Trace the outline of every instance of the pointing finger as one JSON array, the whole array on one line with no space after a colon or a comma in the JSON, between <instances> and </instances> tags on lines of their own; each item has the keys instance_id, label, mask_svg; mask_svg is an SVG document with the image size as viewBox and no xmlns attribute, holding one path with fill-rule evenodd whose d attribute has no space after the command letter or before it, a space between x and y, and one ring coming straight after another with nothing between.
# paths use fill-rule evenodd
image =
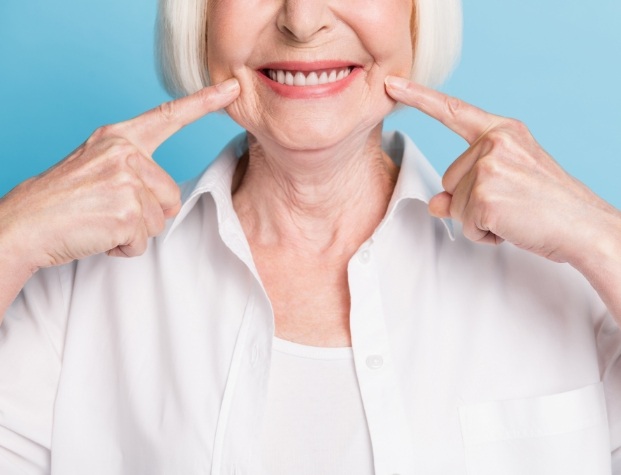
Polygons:
<instances>
[{"instance_id":1,"label":"pointing finger","mask_svg":"<svg viewBox=\"0 0 621 475\"><path fill-rule=\"evenodd\" d=\"M459 99L450 96L405 79L394 76L388 76L385 81L387 93L398 101L415 108L439 121L465 139L469 144L473 143L488 130L501 122L502 118L484 111Z\"/></svg>"},{"instance_id":2,"label":"pointing finger","mask_svg":"<svg viewBox=\"0 0 621 475\"><path fill-rule=\"evenodd\" d=\"M185 126L212 112L224 108L236 99L240 91L239 83L234 77L217 85L204 88L193 94L163 104L136 117L118 125L124 132L125 137L139 147L149 156L168 138Z\"/></svg>"}]
</instances>

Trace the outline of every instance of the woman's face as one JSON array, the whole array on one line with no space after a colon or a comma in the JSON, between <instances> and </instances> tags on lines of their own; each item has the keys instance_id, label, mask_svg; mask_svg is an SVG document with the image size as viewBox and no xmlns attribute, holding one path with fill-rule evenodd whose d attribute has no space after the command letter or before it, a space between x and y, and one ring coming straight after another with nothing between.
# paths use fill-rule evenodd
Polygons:
<instances>
[{"instance_id":1,"label":"woman's face","mask_svg":"<svg viewBox=\"0 0 621 475\"><path fill-rule=\"evenodd\" d=\"M227 110L231 117L260 140L268 140L290 149L305 150L329 147L360 132L366 132L380 122L394 105L383 89L386 75L409 76L412 65L412 49L410 27L412 0L210 0L208 15L208 67L213 84L234 76L241 83L241 95Z\"/></svg>"}]
</instances>

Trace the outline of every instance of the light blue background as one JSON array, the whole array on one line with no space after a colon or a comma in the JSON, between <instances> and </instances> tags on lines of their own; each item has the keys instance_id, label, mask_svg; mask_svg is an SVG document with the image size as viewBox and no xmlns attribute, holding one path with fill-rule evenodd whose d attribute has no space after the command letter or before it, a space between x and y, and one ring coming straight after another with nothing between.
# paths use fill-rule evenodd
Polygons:
<instances>
[{"instance_id":1,"label":"light blue background","mask_svg":"<svg viewBox=\"0 0 621 475\"><path fill-rule=\"evenodd\" d=\"M496 113L519 118L528 124L536 138L568 170L617 207L621 207L620 165L621 155L621 0L580 1L568 0L470 0L464 5L465 33L462 62L443 90ZM130 118L168 99L155 78L152 49L156 0L55 0L0 0L0 138L2 162L0 169L0 196L22 180L49 167L76 148L97 126ZM197 174L239 128L225 115L212 115L185 129L162 146L154 157L179 181ZM464 141L416 111L405 110L388 119L387 129L400 128L411 134L441 173L465 148Z\"/></svg>"}]
</instances>

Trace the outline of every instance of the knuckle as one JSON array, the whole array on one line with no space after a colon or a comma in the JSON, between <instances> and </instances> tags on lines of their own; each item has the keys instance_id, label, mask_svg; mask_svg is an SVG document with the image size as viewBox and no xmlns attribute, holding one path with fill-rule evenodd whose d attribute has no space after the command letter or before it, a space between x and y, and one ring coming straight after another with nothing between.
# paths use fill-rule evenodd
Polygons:
<instances>
[{"instance_id":1,"label":"knuckle","mask_svg":"<svg viewBox=\"0 0 621 475\"><path fill-rule=\"evenodd\" d=\"M135 228L137 224L142 218L142 211L141 207L137 201L133 200L132 201L116 211L114 218L119 227L119 232L124 232L120 230L126 230L129 228Z\"/></svg>"},{"instance_id":2,"label":"knuckle","mask_svg":"<svg viewBox=\"0 0 621 475\"><path fill-rule=\"evenodd\" d=\"M87 141L87 143L97 142L106 139L117 136L118 134L118 128L116 124L109 124L97 128L91 135Z\"/></svg>"},{"instance_id":3,"label":"knuckle","mask_svg":"<svg viewBox=\"0 0 621 475\"><path fill-rule=\"evenodd\" d=\"M158 105L157 109L160 115L165 121L169 122L173 122L176 117L176 111L177 109L174 101L169 101Z\"/></svg>"},{"instance_id":4,"label":"knuckle","mask_svg":"<svg viewBox=\"0 0 621 475\"><path fill-rule=\"evenodd\" d=\"M508 128L521 135L529 134L530 133L528 128L525 123L517 119L512 118L508 118L506 123Z\"/></svg>"},{"instance_id":5,"label":"knuckle","mask_svg":"<svg viewBox=\"0 0 621 475\"><path fill-rule=\"evenodd\" d=\"M513 138L507 130L498 128L490 132L487 137L489 147L488 148L497 152L501 152L503 153L511 150L513 142Z\"/></svg>"},{"instance_id":6,"label":"knuckle","mask_svg":"<svg viewBox=\"0 0 621 475\"><path fill-rule=\"evenodd\" d=\"M488 155L481 158L477 161L473 167L474 173L478 180L484 182L488 180L492 180L498 178L502 173L502 165L500 160L492 156Z\"/></svg>"},{"instance_id":7,"label":"knuckle","mask_svg":"<svg viewBox=\"0 0 621 475\"><path fill-rule=\"evenodd\" d=\"M488 200L487 192L484 185L478 184L474 185L471 192L470 201L476 205L481 211L488 206Z\"/></svg>"},{"instance_id":8,"label":"knuckle","mask_svg":"<svg viewBox=\"0 0 621 475\"><path fill-rule=\"evenodd\" d=\"M509 118L504 120L498 131L499 135L504 138L504 145L508 145L510 144L514 145L528 142L528 139L532 136L529 129L526 124L517 119Z\"/></svg>"},{"instance_id":9,"label":"knuckle","mask_svg":"<svg viewBox=\"0 0 621 475\"><path fill-rule=\"evenodd\" d=\"M497 215L495 209L489 208L482 208L478 215L477 226L481 229L485 229L493 231L497 231L498 227L498 220Z\"/></svg>"},{"instance_id":10,"label":"knuckle","mask_svg":"<svg viewBox=\"0 0 621 475\"><path fill-rule=\"evenodd\" d=\"M472 241L477 241L478 237L479 237L480 231L473 222L469 221L463 224L463 233L466 238Z\"/></svg>"},{"instance_id":11,"label":"knuckle","mask_svg":"<svg viewBox=\"0 0 621 475\"><path fill-rule=\"evenodd\" d=\"M482 219L482 221L488 224L493 220L498 208L496 200L492 192L485 183L481 183L474 186L472 190L470 199L477 212Z\"/></svg>"},{"instance_id":12,"label":"knuckle","mask_svg":"<svg viewBox=\"0 0 621 475\"><path fill-rule=\"evenodd\" d=\"M198 92L197 96L203 104L208 106L214 102L215 94L215 89L211 87L208 87L203 89L199 91Z\"/></svg>"},{"instance_id":13,"label":"knuckle","mask_svg":"<svg viewBox=\"0 0 621 475\"><path fill-rule=\"evenodd\" d=\"M130 156L136 153L136 149L129 141L124 138L120 137L113 137L108 143L107 152L109 157L113 159L120 160L124 160Z\"/></svg>"},{"instance_id":14,"label":"knuckle","mask_svg":"<svg viewBox=\"0 0 621 475\"><path fill-rule=\"evenodd\" d=\"M107 131L105 130L106 126L96 128L93 132L88 138L85 143L85 145L91 146L95 143L100 141L107 137Z\"/></svg>"},{"instance_id":15,"label":"knuckle","mask_svg":"<svg viewBox=\"0 0 621 475\"><path fill-rule=\"evenodd\" d=\"M454 117L458 116L463 108L463 102L459 99L455 97L450 97L450 96L445 99L445 104L446 108L450 115Z\"/></svg>"},{"instance_id":16,"label":"knuckle","mask_svg":"<svg viewBox=\"0 0 621 475\"><path fill-rule=\"evenodd\" d=\"M120 245L116 248L112 250L109 254L113 256L120 257L130 258L135 257L142 255L146 251L147 247L147 243L145 238L140 237L136 237L127 244Z\"/></svg>"},{"instance_id":17,"label":"knuckle","mask_svg":"<svg viewBox=\"0 0 621 475\"><path fill-rule=\"evenodd\" d=\"M478 144L480 149L479 156L484 157L490 154L494 150L497 145L497 141L496 136L497 132L495 130L491 130L481 137Z\"/></svg>"},{"instance_id":18,"label":"knuckle","mask_svg":"<svg viewBox=\"0 0 621 475\"><path fill-rule=\"evenodd\" d=\"M106 125L99 127L92 133L90 138L93 139L101 139L105 137L109 136L110 130L110 125Z\"/></svg>"},{"instance_id":19,"label":"knuckle","mask_svg":"<svg viewBox=\"0 0 621 475\"><path fill-rule=\"evenodd\" d=\"M138 202L139 198L140 190L143 186L141 180L130 170L122 166L119 166L114 177L116 191L119 197L123 197L130 202Z\"/></svg>"}]
</instances>

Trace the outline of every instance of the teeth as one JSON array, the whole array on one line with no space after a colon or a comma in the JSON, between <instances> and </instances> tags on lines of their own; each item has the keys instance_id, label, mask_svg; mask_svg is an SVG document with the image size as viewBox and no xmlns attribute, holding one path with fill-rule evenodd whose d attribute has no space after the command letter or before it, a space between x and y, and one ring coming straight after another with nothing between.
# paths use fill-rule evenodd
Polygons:
<instances>
[{"instance_id":1,"label":"teeth","mask_svg":"<svg viewBox=\"0 0 621 475\"><path fill-rule=\"evenodd\" d=\"M316 73L315 72L311 72L306 78L306 85L310 86L317 85L318 83L318 77Z\"/></svg>"},{"instance_id":2,"label":"teeth","mask_svg":"<svg viewBox=\"0 0 621 475\"><path fill-rule=\"evenodd\" d=\"M291 72L287 71L285 74L285 84L290 85L290 86L294 84L294 80L293 76Z\"/></svg>"},{"instance_id":3,"label":"teeth","mask_svg":"<svg viewBox=\"0 0 621 475\"><path fill-rule=\"evenodd\" d=\"M316 72L314 71L305 73L298 71L297 72L280 70L267 70L266 72L269 78L278 83L297 87L320 85L339 81L347 77L351 72L353 68L347 67L330 70L324 70L320 72Z\"/></svg>"},{"instance_id":4,"label":"teeth","mask_svg":"<svg viewBox=\"0 0 621 475\"><path fill-rule=\"evenodd\" d=\"M297 72L294 77L294 86L305 86L306 84L306 78L302 72Z\"/></svg>"}]
</instances>

